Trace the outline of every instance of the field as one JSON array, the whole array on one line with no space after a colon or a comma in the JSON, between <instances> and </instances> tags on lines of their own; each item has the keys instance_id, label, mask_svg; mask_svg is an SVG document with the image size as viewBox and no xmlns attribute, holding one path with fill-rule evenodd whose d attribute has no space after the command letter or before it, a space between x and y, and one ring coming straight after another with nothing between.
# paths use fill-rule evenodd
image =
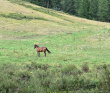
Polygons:
<instances>
[{"instance_id":1,"label":"field","mask_svg":"<svg viewBox=\"0 0 110 93\"><path fill-rule=\"evenodd\" d=\"M109 91L110 75L110 23L101 22L93 21L69 15L62 12L44 8L39 6L34 5L20 0L0 0L0 72L1 70L0 77L0 92L3 93L46 93L58 93L62 92L71 93L97 93L99 92L104 93ZM41 57L38 57L37 54L36 49L34 49L34 44L37 44L42 47L47 47L51 51L51 55L47 53L47 57L44 57L44 53L41 53Z\"/></svg>"}]
</instances>

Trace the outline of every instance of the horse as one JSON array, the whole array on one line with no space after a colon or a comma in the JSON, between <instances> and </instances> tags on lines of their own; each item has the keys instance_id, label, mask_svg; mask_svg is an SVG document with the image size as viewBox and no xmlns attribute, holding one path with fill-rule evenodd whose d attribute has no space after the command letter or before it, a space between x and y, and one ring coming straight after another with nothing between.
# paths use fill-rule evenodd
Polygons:
<instances>
[{"instance_id":1,"label":"horse","mask_svg":"<svg viewBox=\"0 0 110 93\"><path fill-rule=\"evenodd\" d=\"M46 58L46 50L48 53L52 53L45 47L39 47L39 46L35 44L34 47L35 50L35 47L39 58L40 56L40 52L44 52Z\"/></svg>"}]
</instances>

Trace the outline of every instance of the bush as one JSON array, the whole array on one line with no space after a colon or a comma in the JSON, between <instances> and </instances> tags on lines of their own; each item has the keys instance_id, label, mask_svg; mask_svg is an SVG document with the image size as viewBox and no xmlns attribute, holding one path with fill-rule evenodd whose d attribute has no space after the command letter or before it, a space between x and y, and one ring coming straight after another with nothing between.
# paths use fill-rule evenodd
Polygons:
<instances>
[{"instance_id":1,"label":"bush","mask_svg":"<svg viewBox=\"0 0 110 93\"><path fill-rule=\"evenodd\" d=\"M100 88L102 93L109 93L110 91L110 72L106 64L104 65L103 66L104 72L102 74L102 80L100 84Z\"/></svg>"},{"instance_id":2,"label":"bush","mask_svg":"<svg viewBox=\"0 0 110 93\"><path fill-rule=\"evenodd\" d=\"M69 65L68 65L62 68L62 73L65 74L70 75L74 75L74 76L79 74L79 75L83 73L75 66L76 65L71 64Z\"/></svg>"},{"instance_id":3,"label":"bush","mask_svg":"<svg viewBox=\"0 0 110 93\"><path fill-rule=\"evenodd\" d=\"M103 65L95 65L96 69L99 70L103 70Z\"/></svg>"},{"instance_id":4,"label":"bush","mask_svg":"<svg viewBox=\"0 0 110 93\"><path fill-rule=\"evenodd\" d=\"M86 78L88 73L84 74L80 74L83 73L74 65L68 65L64 67L60 67L54 68L54 69L47 64L43 64L32 62L33 63L23 64L21 65L13 63L15 64L13 64L11 63L0 66L0 72L1 70L0 77L0 92L3 93L7 92L8 93L16 93L14 92L21 93L36 93L34 92L41 93L48 93L53 92L51 93L58 92L56 93L62 92L86 93L97 93L99 92L106 93L110 91L110 72L106 65L103 66L103 73L99 73L97 74L102 74L102 76L100 75L98 76L101 76L101 83L97 78L93 79L89 78Z\"/></svg>"},{"instance_id":5,"label":"bush","mask_svg":"<svg viewBox=\"0 0 110 93\"><path fill-rule=\"evenodd\" d=\"M46 71L50 66L47 64L42 64L34 62L32 62L30 66L28 64L27 66L30 70L35 69L41 69Z\"/></svg>"},{"instance_id":6,"label":"bush","mask_svg":"<svg viewBox=\"0 0 110 93\"><path fill-rule=\"evenodd\" d=\"M89 73L89 68L88 63L84 63L82 66L82 70L87 73L88 71Z\"/></svg>"}]
</instances>

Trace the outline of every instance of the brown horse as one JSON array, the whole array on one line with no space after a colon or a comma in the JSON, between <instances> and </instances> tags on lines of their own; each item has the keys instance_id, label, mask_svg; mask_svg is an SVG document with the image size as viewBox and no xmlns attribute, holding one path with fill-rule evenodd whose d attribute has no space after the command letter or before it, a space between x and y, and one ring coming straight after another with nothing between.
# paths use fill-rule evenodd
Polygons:
<instances>
[{"instance_id":1,"label":"brown horse","mask_svg":"<svg viewBox=\"0 0 110 93\"><path fill-rule=\"evenodd\" d=\"M39 47L39 46L35 44L34 46L34 50L36 48L38 56L40 57L40 52L44 52L46 58L46 50L48 53L52 53L45 47Z\"/></svg>"}]
</instances>

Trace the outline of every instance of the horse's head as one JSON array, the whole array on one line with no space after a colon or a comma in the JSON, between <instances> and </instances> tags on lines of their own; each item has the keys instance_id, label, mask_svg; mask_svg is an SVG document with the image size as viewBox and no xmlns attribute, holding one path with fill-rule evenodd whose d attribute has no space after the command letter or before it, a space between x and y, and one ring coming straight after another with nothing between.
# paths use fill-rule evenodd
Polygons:
<instances>
[{"instance_id":1,"label":"horse's head","mask_svg":"<svg viewBox=\"0 0 110 93\"><path fill-rule=\"evenodd\" d=\"M34 50L36 47L40 47L39 46L35 44L34 46Z\"/></svg>"},{"instance_id":2,"label":"horse's head","mask_svg":"<svg viewBox=\"0 0 110 93\"><path fill-rule=\"evenodd\" d=\"M34 50L36 47L36 43L34 46Z\"/></svg>"}]
</instances>

